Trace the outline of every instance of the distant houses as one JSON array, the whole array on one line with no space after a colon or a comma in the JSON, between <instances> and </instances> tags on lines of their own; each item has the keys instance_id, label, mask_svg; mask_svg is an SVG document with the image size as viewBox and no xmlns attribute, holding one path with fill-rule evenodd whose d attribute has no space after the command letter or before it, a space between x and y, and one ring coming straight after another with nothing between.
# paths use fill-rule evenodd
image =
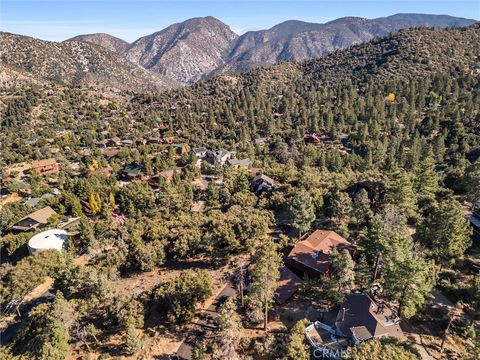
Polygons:
<instances>
[{"instance_id":1,"label":"distant houses","mask_svg":"<svg viewBox=\"0 0 480 360\"><path fill-rule=\"evenodd\" d=\"M236 152L227 150L226 149L210 150L204 147L196 147L192 149L192 153L194 154L197 159L197 165L200 166L205 162L206 163L213 166L221 166L228 165L233 167L238 168L249 170L253 164L251 160L247 158L241 159L236 159Z\"/></svg>"},{"instance_id":2,"label":"distant houses","mask_svg":"<svg viewBox=\"0 0 480 360\"><path fill-rule=\"evenodd\" d=\"M337 140L332 139L330 135L326 134L320 135L313 133L306 133L303 138L305 144L310 144L321 147L327 150L331 149L335 149L339 150L342 154L346 154L352 152L350 141L349 143L349 138L348 134L341 134Z\"/></svg>"},{"instance_id":3,"label":"distant houses","mask_svg":"<svg viewBox=\"0 0 480 360\"><path fill-rule=\"evenodd\" d=\"M203 147L196 147L192 149L192 151L196 157L197 159L201 159L205 158L208 151L209 151L207 148Z\"/></svg>"},{"instance_id":4,"label":"distant houses","mask_svg":"<svg viewBox=\"0 0 480 360\"><path fill-rule=\"evenodd\" d=\"M188 147L186 144L171 144L171 145L175 151L176 155L180 156L185 154L187 153L189 148Z\"/></svg>"},{"instance_id":5,"label":"distant houses","mask_svg":"<svg viewBox=\"0 0 480 360\"><path fill-rule=\"evenodd\" d=\"M259 193L263 191L275 189L275 184L274 180L267 176L263 174L257 174L253 179L251 182L251 188L255 193Z\"/></svg>"},{"instance_id":6,"label":"distant houses","mask_svg":"<svg viewBox=\"0 0 480 360\"><path fill-rule=\"evenodd\" d=\"M32 164L32 168L37 175L56 173L60 170L60 166L54 158L50 158L48 159L33 161Z\"/></svg>"},{"instance_id":7,"label":"distant houses","mask_svg":"<svg viewBox=\"0 0 480 360\"><path fill-rule=\"evenodd\" d=\"M250 159L246 158L244 159L229 159L227 160L227 164L236 168L245 169L247 170L251 168L252 167L252 163Z\"/></svg>"},{"instance_id":8,"label":"distant houses","mask_svg":"<svg viewBox=\"0 0 480 360\"><path fill-rule=\"evenodd\" d=\"M214 165L218 165L223 166L227 161L235 156L235 152L231 152L227 150L223 149L213 151L209 150L206 152L205 159L207 161L211 164Z\"/></svg>"},{"instance_id":9,"label":"distant houses","mask_svg":"<svg viewBox=\"0 0 480 360\"><path fill-rule=\"evenodd\" d=\"M24 232L34 231L36 230L45 227L48 223L50 217L56 214L56 213L52 208L48 206L38 210L28 215L21 219L11 227L11 231Z\"/></svg>"},{"instance_id":10,"label":"distant houses","mask_svg":"<svg viewBox=\"0 0 480 360\"><path fill-rule=\"evenodd\" d=\"M140 165L134 162L131 163L125 166L121 173L122 177L128 180L141 179L144 175L143 171Z\"/></svg>"}]
</instances>

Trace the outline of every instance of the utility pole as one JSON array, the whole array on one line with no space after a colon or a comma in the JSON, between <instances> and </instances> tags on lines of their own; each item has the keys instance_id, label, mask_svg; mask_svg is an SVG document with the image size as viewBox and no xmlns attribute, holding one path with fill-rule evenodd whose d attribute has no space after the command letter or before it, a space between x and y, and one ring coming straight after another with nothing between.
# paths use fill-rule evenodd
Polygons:
<instances>
[{"instance_id":1,"label":"utility pole","mask_svg":"<svg viewBox=\"0 0 480 360\"><path fill-rule=\"evenodd\" d=\"M268 279L269 273L269 264L267 261L267 269L265 283L265 287L264 291L265 297L264 296L265 306L265 313L264 326L264 330L266 333L268 329L267 324L268 326L268 301L269 283Z\"/></svg>"},{"instance_id":2,"label":"utility pole","mask_svg":"<svg viewBox=\"0 0 480 360\"><path fill-rule=\"evenodd\" d=\"M444 347L447 337L449 331L455 315L456 310L455 305L456 307L456 303L453 307L449 308L448 314L449 320L446 328L442 337L442 340L440 348L440 352L443 353L444 349Z\"/></svg>"},{"instance_id":3,"label":"utility pole","mask_svg":"<svg viewBox=\"0 0 480 360\"><path fill-rule=\"evenodd\" d=\"M241 301L242 309L244 306L244 271L243 264L241 264L240 267L240 285Z\"/></svg>"}]
</instances>

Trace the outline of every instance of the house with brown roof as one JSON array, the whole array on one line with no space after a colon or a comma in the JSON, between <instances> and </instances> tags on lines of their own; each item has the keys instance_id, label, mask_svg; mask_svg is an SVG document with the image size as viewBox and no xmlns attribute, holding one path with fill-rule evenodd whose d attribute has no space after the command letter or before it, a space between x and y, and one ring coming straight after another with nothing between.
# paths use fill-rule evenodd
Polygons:
<instances>
[{"instance_id":1,"label":"house with brown roof","mask_svg":"<svg viewBox=\"0 0 480 360\"><path fill-rule=\"evenodd\" d=\"M177 169L173 169L162 171L156 174L149 179L149 185L155 188L159 188L161 179L163 179L167 182L172 182L175 175L181 173L182 169L183 168L175 168Z\"/></svg>"},{"instance_id":2,"label":"house with brown roof","mask_svg":"<svg viewBox=\"0 0 480 360\"><path fill-rule=\"evenodd\" d=\"M316 230L311 234L299 240L294 246L286 258L286 263L293 269L310 276L317 277L323 275L328 275L331 265L331 255L334 248L340 249L348 249L352 254L356 251L356 246L352 244L335 232L330 230Z\"/></svg>"},{"instance_id":3,"label":"house with brown roof","mask_svg":"<svg viewBox=\"0 0 480 360\"><path fill-rule=\"evenodd\" d=\"M39 175L42 174L47 174L54 173L59 171L59 165L55 159L54 158L50 158L48 159L38 160L32 162L32 168L34 169L35 173Z\"/></svg>"},{"instance_id":4,"label":"house with brown roof","mask_svg":"<svg viewBox=\"0 0 480 360\"><path fill-rule=\"evenodd\" d=\"M312 134L305 134L304 137L304 142L307 144L312 144L317 145L321 144L322 140L321 141L321 137L314 133Z\"/></svg>"},{"instance_id":5,"label":"house with brown roof","mask_svg":"<svg viewBox=\"0 0 480 360\"><path fill-rule=\"evenodd\" d=\"M247 170L251 168L252 166L252 162L251 160L247 158L243 159L232 159L232 158L227 160L227 164L236 168L246 169Z\"/></svg>"},{"instance_id":6,"label":"house with brown roof","mask_svg":"<svg viewBox=\"0 0 480 360\"><path fill-rule=\"evenodd\" d=\"M109 148L104 150L103 154L106 158L108 160L112 159L113 157L117 156L120 151L120 149L118 148Z\"/></svg>"},{"instance_id":7,"label":"house with brown roof","mask_svg":"<svg viewBox=\"0 0 480 360\"><path fill-rule=\"evenodd\" d=\"M271 190L275 188L275 185L274 180L264 174L258 173L252 180L250 185L252 190L253 191L257 193L258 193Z\"/></svg>"},{"instance_id":8,"label":"house with brown roof","mask_svg":"<svg viewBox=\"0 0 480 360\"><path fill-rule=\"evenodd\" d=\"M50 206L43 208L32 213L28 215L21 219L11 227L11 230L16 231L23 232L34 231L38 229L46 226L50 217L56 214L56 213Z\"/></svg>"},{"instance_id":9,"label":"house with brown roof","mask_svg":"<svg viewBox=\"0 0 480 360\"><path fill-rule=\"evenodd\" d=\"M400 321L399 317L384 303L376 303L369 295L362 293L347 295L337 315L335 323L335 328L338 335L351 339L356 344L370 339L391 336L404 339L405 337L399 325Z\"/></svg>"}]
</instances>

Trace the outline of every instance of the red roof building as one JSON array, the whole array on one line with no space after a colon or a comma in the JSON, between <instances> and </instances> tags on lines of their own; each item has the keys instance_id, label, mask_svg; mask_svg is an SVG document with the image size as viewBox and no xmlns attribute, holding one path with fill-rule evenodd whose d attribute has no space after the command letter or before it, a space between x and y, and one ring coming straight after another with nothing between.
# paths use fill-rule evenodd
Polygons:
<instances>
[{"instance_id":1,"label":"red roof building","mask_svg":"<svg viewBox=\"0 0 480 360\"><path fill-rule=\"evenodd\" d=\"M308 236L298 241L288 255L286 261L291 268L314 277L328 274L331 266L331 253L334 248L343 249L348 249L352 254L356 251L356 247L334 231L326 230L317 230Z\"/></svg>"},{"instance_id":2,"label":"red roof building","mask_svg":"<svg viewBox=\"0 0 480 360\"><path fill-rule=\"evenodd\" d=\"M51 158L47 159L35 161L32 162L32 167L34 170L37 175L44 174L54 173L59 171L59 165L55 159Z\"/></svg>"}]
</instances>

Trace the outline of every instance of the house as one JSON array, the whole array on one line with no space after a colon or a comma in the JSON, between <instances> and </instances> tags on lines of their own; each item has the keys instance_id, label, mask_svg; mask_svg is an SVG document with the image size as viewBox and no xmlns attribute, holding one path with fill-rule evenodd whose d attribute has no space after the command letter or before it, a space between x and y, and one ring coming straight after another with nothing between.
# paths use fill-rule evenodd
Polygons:
<instances>
[{"instance_id":1,"label":"house","mask_svg":"<svg viewBox=\"0 0 480 360\"><path fill-rule=\"evenodd\" d=\"M104 150L103 154L107 160L109 160L118 155L118 154L120 150L117 148L109 148Z\"/></svg>"},{"instance_id":2,"label":"house","mask_svg":"<svg viewBox=\"0 0 480 360\"><path fill-rule=\"evenodd\" d=\"M15 183L17 188L18 188L18 193L22 195L23 196L28 196L32 193L31 186L30 184L24 181L20 180L13 182Z\"/></svg>"},{"instance_id":3,"label":"house","mask_svg":"<svg viewBox=\"0 0 480 360\"><path fill-rule=\"evenodd\" d=\"M98 175L99 174L104 176L107 177L111 176L113 173L113 168L109 166L106 167L97 169L92 172L89 173L90 176L94 175Z\"/></svg>"},{"instance_id":4,"label":"house","mask_svg":"<svg viewBox=\"0 0 480 360\"><path fill-rule=\"evenodd\" d=\"M171 144L171 145L174 149L177 155L182 155L188 152L188 146L185 144Z\"/></svg>"},{"instance_id":5,"label":"house","mask_svg":"<svg viewBox=\"0 0 480 360\"><path fill-rule=\"evenodd\" d=\"M118 137L112 137L114 138L107 139L107 146L109 147L113 147L122 145L122 142L120 138Z\"/></svg>"},{"instance_id":6,"label":"house","mask_svg":"<svg viewBox=\"0 0 480 360\"><path fill-rule=\"evenodd\" d=\"M162 171L158 173L150 178L149 185L157 189L160 185L160 179L162 178L169 182L173 181L173 180L175 173L180 173L182 168L178 168L174 170L168 170Z\"/></svg>"},{"instance_id":7,"label":"house","mask_svg":"<svg viewBox=\"0 0 480 360\"><path fill-rule=\"evenodd\" d=\"M353 255L356 250L356 246L352 244L334 231L326 230L316 230L311 234L298 241L288 255L285 262L293 269L312 277L316 277L329 274L331 265L331 253L334 248L341 249L348 249Z\"/></svg>"},{"instance_id":8,"label":"house","mask_svg":"<svg viewBox=\"0 0 480 360\"><path fill-rule=\"evenodd\" d=\"M205 157L206 160L213 165L221 165L223 166L226 162L228 160L232 158L235 154L235 152L231 152L225 149L221 149L214 151L208 150Z\"/></svg>"},{"instance_id":9,"label":"house","mask_svg":"<svg viewBox=\"0 0 480 360\"><path fill-rule=\"evenodd\" d=\"M133 141L129 139L122 139L120 142L121 145L125 147L131 147L133 145Z\"/></svg>"},{"instance_id":10,"label":"house","mask_svg":"<svg viewBox=\"0 0 480 360\"><path fill-rule=\"evenodd\" d=\"M290 269L284 266L280 270L280 278L277 283L277 287L274 293L274 298L280 305L283 304L293 296L298 290L302 284L302 280L294 273Z\"/></svg>"},{"instance_id":11,"label":"house","mask_svg":"<svg viewBox=\"0 0 480 360\"><path fill-rule=\"evenodd\" d=\"M377 202L382 200L385 194L385 186L382 182L373 180L366 180L355 183L351 185L342 191L347 193L352 199L356 197L361 190L365 190L367 192L369 199L373 202Z\"/></svg>"},{"instance_id":12,"label":"house","mask_svg":"<svg viewBox=\"0 0 480 360\"><path fill-rule=\"evenodd\" d=\"M404 339L405 337L399 325L400 320L396 314L384 303L377 303L368 295L363 293L347 294L345 299L337 315L335 322L335 327L337 335L349 338L355 345L370 339L391 336Z\"/></svg>"},{"instance_id":13,"label":"house","mask_svg":"<svg viewBox=\"0 0 480 360\"><path fill-rule=\"evenodd\" d=\"M304 137L304 142L307 144L311 144L318 145L322 143L322 141L320 137L317 134L313 133L314 134L305 134Z\"/></svg>"},{"instance_id":14,"label":"house","mask_svg":"<svg viewBox=\"0 0 480 360\"><path fill-rule=\"evenodd\" d=\"M316 321L305 328L305 332L306 338L313 350L313 358L336 359L341 359L343 351L347 349L350 343L346 338L338 336L334 328L319 321Z\"/></svg>"},{"instance_id":15,"label":"house","mask_svg":"<svg viewBox=\"0 0 480 360\"><path fill-rule=\"evenodd\" d=\"M142 178L144 174L143 174L141 166L134 162L131 163L125 166L121 174L122 176L123 177L129 180L140 178Z\"/></svg>"},{"instance_id":16,"label":"house","mask_svg":"<svg viewBox=\"0 0 480 360\"><path fill-rule=\"evenodd\" d=\"M88 157L92 156L92 152L90 148L82 148L77 152L84 157Z\"/></svg>"},{"instance_id":17,"label":"house","mask_svg":"<svg viewBox=\"0 0 480 360\"><path fill-rule=\"evenodd\" d=\"M208 149L204 147L195 147L197 148L193 148L192 151L196 157L197 159L201 159L205 158L208 151Z\"/></svg>"},{"instance_id":18,"label":"house","mask_svg":"<svg viewBox=\"0 0 480 360\"><path fill-rule=\"evenodd\" d=\"M119 146L121 145L121 139L118 137L112 137L114 138L109 138L97 141L96 144L99 147L103 148Z\"/></svg>"},{"instance_id":19,"label":"house","mask_svg":"<svg viewBox=\"0 0 480 360\"><path fill-rule=\"evenodd\" d=\"M268 142L268 138L264 137L263 138L259 138L255 139L255 143L258 147L262 148L266 146Z\"/></svg>"},{"instance_id":20,"label":"house","mask_svg":"<svg viewBox=\"0 0 480 360\"><path fill-rule=\"evenodd\" d=\"M252 164L251 160L247 158L243 159L228 159L227 162L228 165L238 168L248 169L251 168Z\"/></svg>"},{"instance_id":21,"label":"house","mask_svg":"<svg viewBox=\"0 0 480 360\"><path fill-rule=\"evenodd\" d=\"M480 239L480 214L477 212L473 212L472 214L468 214L467 216L467 220L468 220L473 230L474 237Z\"/></svg>"},{"instance_id":22,"label":"house","mask_svg":"<svg viewBox=\"0 0 480 360\"><path fill-rule=\"evenodd\" d=\"M101 140L95 142L96 146L98 146L100 148L107 148L109 141L108 139L105 139Z\"/></svg>"},{"instance_id":23,"label":"house","mask_svg":"<svg viewBox=\"0 0 480 360\"><path fill-rule=\"evenodd\" d=\"M253 179L251 183L251 188L254 192L258 193L267 190L271 190L275 188L275 184L273 180L269 177L263 174L257 174Z\"/></svg>"},{"instance_id":24,"label":"house","mask_svg":"<svg viewBox=\"0 0 480 360\"><path fill-rule=\"evenodd\" d=\"M46 174L55 173L59 171L59 165L55 159L54 158L50 158L48 159L40 160L32 162L32 168L34 169L35 173L39 175L42 174Z\"/></svg>"},{"instance_id":25,"label":"house","mask_svg":"<svg viewBox=\"0 0 480 360\"><path fill-rule=\"evenodd\" d=\"M11 227L11 230L16 231L23 232L34 231L38 229L46 226L50 217L56 213L50 206L43 208L32 213L26 216L20 220Z\"/></svg>"},{"instance_id":26,"label":"house","mask_svg":"<svg viewBox=\"0 0 480 360\"><path fill-rule=\"evenodd\" d=\"M174 136L165 136L162 138L162 142L165 144L173 144L174 140Z\"/></svg>"},{"instance_id":27,"label":"house","mask_svg":"<svg viewBox=\"0 0 480 360\"><path fill-rule=\"evenodd\" d=\"M162 138L160 137L149 137L147 140L147 144L162 144Z\"/></svg>"},{"instance_id":28,"label":"house","mask_svg":"<svg viewBox=\"0 0 480 360\"><path fill-rule=\"evenodd\" d=\"M74 217L70 218L66 221L60 222L57 227L62 230L73 230L78 227L81 221L81 217Z\"/></svg>"},{"instance_id":29,"label":"house","mask_svg":"<svg viewBox=\"0 0 480 360\"><path fill-rule=\"evenodd\" d=\"M29 206L30 207L36 207L42 200L52 198L60 194L60 190L54 188L51 192L43 194L42 196L38 197L30 197L25 201L25 205Z\"/></svg>"}]
</instances>

